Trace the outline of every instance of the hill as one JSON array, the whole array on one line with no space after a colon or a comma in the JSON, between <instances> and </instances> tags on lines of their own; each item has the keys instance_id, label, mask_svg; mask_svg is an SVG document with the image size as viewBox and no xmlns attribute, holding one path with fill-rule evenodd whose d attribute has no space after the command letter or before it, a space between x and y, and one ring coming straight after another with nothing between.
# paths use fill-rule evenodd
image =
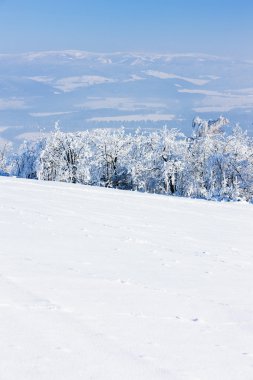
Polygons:
<instances>
[{"instance_id":1,"label":"hill","mask_svg":"<svg viewBox=\"0 0 253 380\"><path fill-rule=\"evenodd\" d=\"M244 203L219 203L114 190L68 184L15 179L0 177L0 224L1 228L0 269L0 378L6 380L92 379L97 380L127 379L136 380L214 380L251 380L253 375L253 306L252 301L253 283L252 268L253 262L252 205Z\"/></svg>"},{"instance_id":2,"label":"hill","mask_svg":"<svg viewBox=\"0 0 253 380\"><path fill-rule=\"evenodd\" d=\"M75 50L66 51L45 51L20 54L0 54L0 109L1 113L0 140L18 141L33 138L42 132L51 131L56 121L60 120L60 126L65 131L73 131L90 128L111 127L118 127L122 125L131 130L140 126L144 128L158 128L166 124L170 127L180 128L187 134L191 134L191 121L197 115L205 119L215 119L222 114L234 123L238 122L252 134L252 125L253 65L251 61L239 60L202 54L183 54L107 53L97 53Z\"/></svg>"}]
</instances>

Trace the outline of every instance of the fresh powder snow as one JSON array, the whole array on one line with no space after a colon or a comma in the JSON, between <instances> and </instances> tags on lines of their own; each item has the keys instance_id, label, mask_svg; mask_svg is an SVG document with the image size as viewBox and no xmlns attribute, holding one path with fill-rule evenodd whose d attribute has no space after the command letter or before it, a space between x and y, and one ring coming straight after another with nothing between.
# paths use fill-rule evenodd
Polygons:
<instances>
[{"instance_id":1,"label":"fresh powder snow","mask_svg":"<svg viewBox=\"0 0 253 380\"><path fill-rule=\"evenodd\" d=\"M0 380L7 380L227 380L253 380L253 209L251 204L242 202L220 203L68 184L0 177Z\"/></svg>"}]
</instances>

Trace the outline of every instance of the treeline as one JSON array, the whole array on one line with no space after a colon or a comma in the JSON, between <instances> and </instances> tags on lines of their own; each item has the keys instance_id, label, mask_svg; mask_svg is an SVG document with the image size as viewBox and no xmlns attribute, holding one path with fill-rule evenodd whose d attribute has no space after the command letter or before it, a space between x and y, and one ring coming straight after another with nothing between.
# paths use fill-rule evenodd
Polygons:
<instances>
[{"instance_id":1,"label":"treeline","mask_svg":"<svg viewBox=\"0 0 253 380\"><path fill-rule=\"evenodd\" d=\"M223 129L229 123L224 117L213 121L205 121L195 117L193 124L193 135L189 138L176 129L163 129L148 133L138 130L131 134L127 133L122 129L99 129L74 133L65 133L57 129L47 137L34 142L24 142L17 153L10 155L8 159L3 155L0 164L0 171L21 177L52 181L59 181L83 184L164 194L211 199L243 200L252 201L253 197L253 140L238 125L229 133L225 133Z\"/></svg>"}]
</instances>

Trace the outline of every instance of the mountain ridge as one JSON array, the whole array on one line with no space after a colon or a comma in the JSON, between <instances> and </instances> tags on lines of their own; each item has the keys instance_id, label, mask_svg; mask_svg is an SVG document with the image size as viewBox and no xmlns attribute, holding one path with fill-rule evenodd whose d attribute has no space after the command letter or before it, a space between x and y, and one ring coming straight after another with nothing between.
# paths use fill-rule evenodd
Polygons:
<instances>
[{"instance_id":1,"label":"mountain ridge","mask_svg":"<svg viewBox=\"0 0 253 380\"><path fill-rule=\"evenodd\" d=\"M49 132L59 119L62 130L69 131L101 127L115 127L123 124L130 129L139 127L152 128L159 128L164 124L181 129L189 135L191 131L191 121L197 115L203 118L216 118L221 115L230 119L232 123L239 123L252 134L253 83L253 62L197 53L128 53L124 52L108 53L100 53L75 50L66 50L62 51L48 51L0 55L0 109L1 117L0 128L5 129L0 138L18 142L26 132L35 135L42 131ZM122 113L122 104L125 109Z\"/></svg>"}]
</instances>

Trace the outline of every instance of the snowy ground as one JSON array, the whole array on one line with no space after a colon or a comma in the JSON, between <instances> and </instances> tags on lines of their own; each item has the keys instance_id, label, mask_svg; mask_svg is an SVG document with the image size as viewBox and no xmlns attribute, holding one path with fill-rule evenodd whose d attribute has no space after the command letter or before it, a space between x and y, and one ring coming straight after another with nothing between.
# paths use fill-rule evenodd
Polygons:
<instances>
[{"instance_id":1,"label":"snowy ground","mask_svg":"<svg viewBox=\"0 0 253 380\"><path fill-rule=\"evenodd\" d=\"M230 204L175 198L65 184L2 178L0 185L0 380L7 380L249 380L253 378L253 206L245 203Z\"/></svg>"}]
</instances>

